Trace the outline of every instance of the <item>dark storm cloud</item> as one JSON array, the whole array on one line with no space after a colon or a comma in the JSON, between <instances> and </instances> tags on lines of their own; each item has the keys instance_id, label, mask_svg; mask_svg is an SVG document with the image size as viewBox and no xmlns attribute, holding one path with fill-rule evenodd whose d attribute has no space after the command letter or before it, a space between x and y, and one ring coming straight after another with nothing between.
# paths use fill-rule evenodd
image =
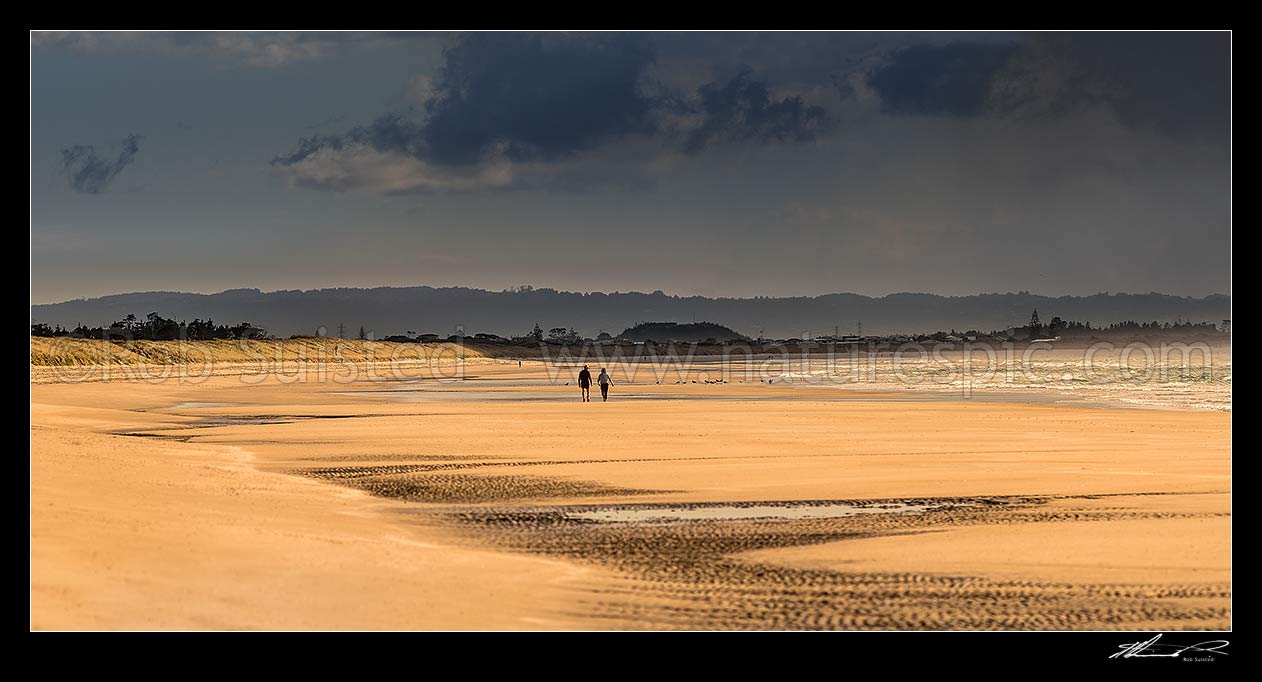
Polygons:
<instances>
[{"instance_id":1,"label":"dark storm cloud","mask_svg":"<svg viewBox=\"0 0 1262 682\"><path fill-rule=\"evenodd\" d=\"M1034 35L1024 42L1003 44L964 42L913 45L896 49L866 69L864 81L879 97L882 111L892 115L950 116L954 117L999 116L1027 122L1104 108L1130 127L1151 126L1169 134L1225 135L1230 120L1230 35L1221 33L1058 33ZM839 77L834 80L843 99L855 95L852 81Z\"/></svg>"},{"instance_id":2,"label":"dark storm cloud","mask_svg":"<svg viewBox=\"0 0 1262 682\"><path fill-rule=\"evenodd\" d=\"M515 161L535 158L554 159L633 132L653 133L655 124L650 116L656 101L642 92L641 79L645 70L654 61L654 54L643 35L605 35L587 38L503 33L479 33L468 36L444 52L445 62L437 80L435 95L425 104L429 116L422 134L433 160L446 164L468 164L480 160L493 146L504 145L506 155Z\"/></svg>"},{"instance_id":3,"label":"dark storm cloud","mask_svg":"<svg viewBox=\"0 0 1262 682\"><path fill-rule=\"evenodd\" d=\"M774 97L767 83L755 80L747 67L728 80L686 89L668 87L655 78L656 51L645 34L562 35L558 34L476 33L465 35L443 52L444 63L428 88L422 119L391 112L344 133L303 137L292 151L272 158L272 166L297 168L306 165L320 179L299 178L299 185L326 188L366 187L381 182L361 182L345 174L362 174L370 165L377 180L388 180L391 192L450 185L450 173L476 178L475 168L489 163L532 164L530 172L538 174L548 165L566 163L580 153L603 149L630 137L656 147L663 155L678 149L693 154L716 142L803 142L828 129L831 121L826 110L797 96ZM413 168L433 180L413 184L400 177L399 156L418 162ZM519 182L494 173L498 187L520 186ZM370 152L390 156L367 164L363 157ZM334 165L329 156L360 161ZM377 173L385 164L393 169L387 173Z\"/></svg>"},{"instance_id":4,"label":"dark storm cloud","mask_svg":"<svg viewBox=\"0 0 1262 682\"><path fill-rule=\"evenodd\" d=\"M651 116L658 100L641 92L643 71L653 62L653 54L642 37L634 35L579 37L502 33L479 33L467 35L444 51L444 63L425 106L427 116L422 124L395 113L385 114L369 125L357 127L343 134L304 137L293 152L276 157L271 163L282 166L297 164L321 149L340 150L348 146L363 145L380 152L398 152L438 165L456 166L476 164L491 154L500 154L514 161L553 160L634 133L653 133L657 127Z\"/></svg>"},{"instance_id":5,"label":"dark storm cloud","mask_svg":"<svg viewBox=\"0 0 1262 682\"><path fill-rule=\"evenodd\" d=\"M676 32L653 34L653 42L658 54L655 75L683 93L694 95L699 84L709 82L723 83L746 69L756 73L758 79L775 89L798 92L821 86L827 87L839 71L853 70L859 61L873 54L883 54L903 43L890 35L863 35L835 32L733 32L714 31L698 33Z\"/></svg>"},{"instance_id":6,"label":"dark storm cloud","mask_svg":"<svg viewBox=\"0 0 1262 682\"><path fill-rule=\"evenodd\" d=\"M711 140L801 142L810 141L819 133L827 131L833 122L823 106L806 104L800 96L773 99L766 84L752 79L750 69L744 69L726 83L706 83L698 89L698 108L704 117L701 124L688 134L684 148L689 153L700 152Z\"/></svg>"},{"instance_id":7,"label":"dark storm cloud","mask_svg":"<svg viewBox=\"0 0 1262 682\"><path fill-rule=\"evenodd\" d=\"M983 112L987 105L994 77L1009 61L1019 48L1014 44L999 44L954 43L945 45L914 45L896 50L889 60L873 69L867 76L867 83L881 98L883 111L892 114L951 116L972 116Z\"/></svg>"},{"instance_id":8,"label":"dark storm cloud","mask_svg":"<svg viewBox=\"0 0 1262 682\"><path fill-rule=\"evenodd\" d=\"M270 162L274 165L285 166L297 164L323 149L338 151L351 146L365 146L380 152L399 152L418 158L424 157L426 153L423 128L395 113L386 113L367 126L358 126L345 133L329 135L316 135L301 139L293 151L288 154L278 155Z\"/></svg>"},{"instance_id":9,"label":"dark storm cloud","mask_svg":"<svg viewBox=\"0 0 1262 682\"><path fill-rule=\"evenodd\" d=\"M300 186L396 193L557 186L557 177L580 177L597 171L598 164L618 166L598 175L639 174L639 182L674 165L667 158L680 153L695 157L715 146L795 144L864 129L872 117L915 126L915 119L1003 118L1034 135L1041 125L1081 114L1082 135L1104 130L1108 115L1130 128L1152 127L1174 136L1209 134L1225 141L1229 103L1229 36L1221 34L882 35L814 34L706 34L694 37L674 34L579 34L471 33L454 37L436 73L419 76L415 89L423 110L392 113L346 131L301 138L294 149L271 160Z\"/></svg>"},{"instance_id":10,"label":"dark storm cloud","mask_svg":"<svg viewBox=\"0 0 1262 682\"><path fill-rule=\"evenodd\" d=\"M104 191L110 184L134 159L139 150L138 142L143 138L135 134L125 137L121 144L121 149L117 157L111 160L99 155L93 145L75 145L61 149L63 173L67 175L71 188L80 193L98 194Z\"/></svg>"}]
</instances>

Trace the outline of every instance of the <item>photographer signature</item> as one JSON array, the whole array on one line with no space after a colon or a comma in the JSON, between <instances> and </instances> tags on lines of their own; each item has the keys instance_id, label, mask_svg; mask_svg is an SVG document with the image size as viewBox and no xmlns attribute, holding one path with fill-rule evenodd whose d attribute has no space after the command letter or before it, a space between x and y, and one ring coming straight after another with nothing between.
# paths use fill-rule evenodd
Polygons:
<instances>
[{"instance_id":1,"label":"photographer signature","mask_svg":"<svg viewBox=\"0 0 1262 682\"><path fill-rule=\"evenodd\" d=\"M1194 653L1219 654L1228 655L1223 649L1230 643L1226 640L1211 640L1189 645L1175 645L1158 643L1163 634L1159 634L1146 641L1123 644L1119 646L1119 651L1111 655L1109 659L1124 658L1141 658L1160 657L1177 658L1188 652Z\"/></svg>"}]
</instances>

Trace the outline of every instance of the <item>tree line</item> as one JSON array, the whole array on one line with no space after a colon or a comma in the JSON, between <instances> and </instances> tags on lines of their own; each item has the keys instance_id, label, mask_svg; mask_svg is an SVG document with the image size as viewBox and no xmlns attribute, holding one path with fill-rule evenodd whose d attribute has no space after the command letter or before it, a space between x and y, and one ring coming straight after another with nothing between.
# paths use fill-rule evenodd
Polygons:
<instances>
[{"instance_id":1,"label":"tree line","mask_svg":"<svg viewBox=\"0 0 1262 682\"><path fill-rule=\"evenodd\" d=\"M1149 322L1139 322L1132 320L1117 322L1104 326L1092 326L1091 322L1068 321L1056 316L1047 324L1040 324L1036 309L1033 314L1029 325L1017 329L1024 329L1032 339L1042 336L1056 337L1063 334L1069 336L1112 335L1137 334L1165 332L1186 334L1190 333L1211 334L1219 331L1214 323L1179 320L1174 323L1153 321ZM1005 336L1006 332L1001 330L992 332L991 336Z\"/></svg>"},{"instance_id":2,"label":"tree line","mask_svg":"<svg viewBox=\"0 0 1262 682\"><path fill-rule=\"evenodd\" d=\"M1160 332L1195 333L1218 333L1218 327L1213 322L1196 322L1180 320L1173 323L1153 321L1149 322L1139 322L1131 320L1113 323L1106 326L1094 326L1089 322L1063 321L1057 316L1050 324L1037 331L1045 331L1048 335L1053 336L1063 333L1068 335L1119 334L1151 333Z\"/></svg>"},{"instance_id":3,"label":"tree line","mask_svg":"<svg viewBox=\"0 0 1262 682\"><path fill-rule=\"evenodd\" d=\"M1177 322L1173 324L1168 322L1160 323L1156 321L1140 323L1135 321L1125 321L1111 324L1105 329L1112 331L1146 331L1163 330L1196 331L1212 332L1217 330L1215 324L1210 322Z\"/></svg>"},{"instance_id":4,"label":"tree line","mask_svg":"<svg viewBox=\"0 0 1262 682\"><path fill-rule=\"evenodd\" d=\"M188 322L165 318L156 313L150 313L142 320L131 314L107 327L91 327L81 324L73 329L65 329L59 325L51 326L45 323L36 323L31 325L31 335L39 337L62 337L110 340L174 340L259 339L267 337L267 331L246 321L233 325L216 325L212 319L203 320L199 318Z\"/></svg>"}]
</instances>

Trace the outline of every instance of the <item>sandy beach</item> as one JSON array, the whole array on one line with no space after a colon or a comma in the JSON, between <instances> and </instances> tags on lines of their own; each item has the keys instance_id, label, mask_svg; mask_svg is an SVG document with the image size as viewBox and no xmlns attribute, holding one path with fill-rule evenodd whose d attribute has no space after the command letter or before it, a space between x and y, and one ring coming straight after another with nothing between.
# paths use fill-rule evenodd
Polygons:
<instances>
[{"instance_id":1,"label":"sandy beach","mask_svg":"<svg viewBox=\"0 0 1262 682\"><path fill-rule=\"evenodd\" d=\"M1230 664L1232 620L1233 31L1229 30L962 30L929 26L908 30L619 30L479 29L29 30L30 628L34 632L664 632L864 632L859 648L808 636L836 653L885 662L951 661L978 670L1069 664Z\"/></svg>"},{"instance_id":2,"label":"sandy beach","mask_svg":"<svg viewBox=\"0 0 1262 682\"><path fill-rule=\"evenodd\" d=\"M620 384L609 403L580 403L576 386L550 385L542 362L469 363L462 376L344 381L325 376L208 376L190 380L31 384L31 627L41 629L1206 629L1231 627L1230 412L1106 407L761 383ZM634 520L645 512L702 516L688 521Z\"/></svg>"}]
</instances>

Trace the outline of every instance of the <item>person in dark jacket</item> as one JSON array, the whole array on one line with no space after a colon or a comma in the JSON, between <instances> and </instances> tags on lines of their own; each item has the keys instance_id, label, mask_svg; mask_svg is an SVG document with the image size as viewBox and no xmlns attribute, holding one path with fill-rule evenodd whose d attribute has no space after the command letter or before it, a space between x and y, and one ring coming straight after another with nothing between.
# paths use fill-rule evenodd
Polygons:
<instances>
[{"instance_id":1,"label":"person in dark jacket","mask_svg":"<svg viewBox=\"0 0 1262 682\"><path fill-rule=\"evenodd\" d=\"M581 391L582 399L583 402L590 402L590 387L592 382L592 378L588 366L585 365L578 375L578 380Z\"/></svg>"}]
</instances>

